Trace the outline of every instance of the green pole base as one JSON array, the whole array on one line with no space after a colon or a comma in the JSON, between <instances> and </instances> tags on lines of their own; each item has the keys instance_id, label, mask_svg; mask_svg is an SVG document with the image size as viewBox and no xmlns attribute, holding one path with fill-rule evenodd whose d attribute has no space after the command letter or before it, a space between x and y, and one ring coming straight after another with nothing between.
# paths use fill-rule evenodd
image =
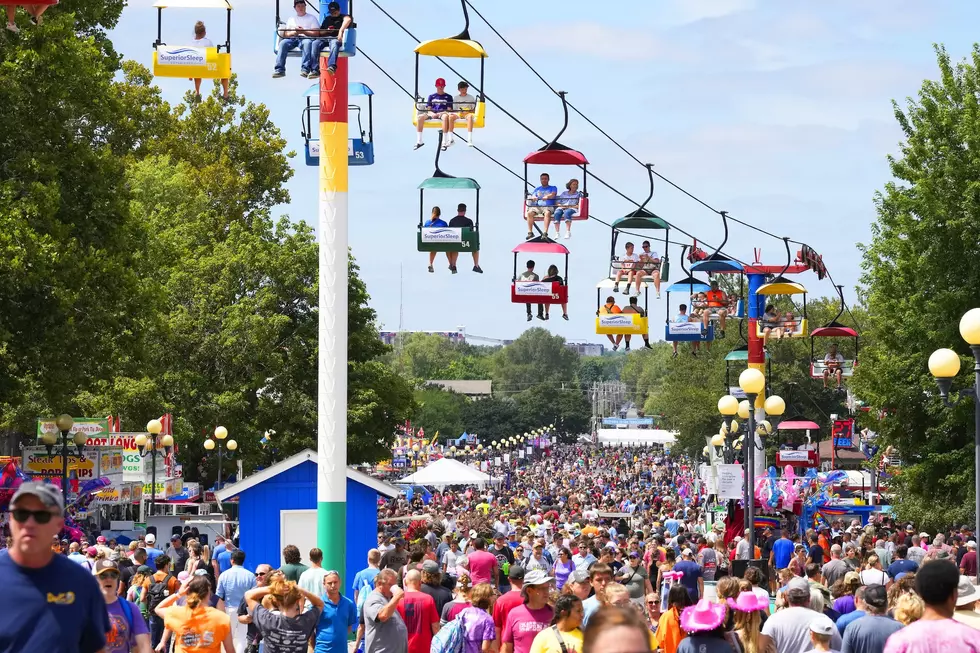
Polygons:
<instances>
[{"instance_id":1,"label":"green pole base","mask_svg":"<svg viewBox=\"0 0 980 653\"><path fill-rule=\"evenodd\" d=\"M323 560L322 565L324 569L340 571L343 588L348 579L344 578L346 570L346 502L317 502L317 545L323 552Z\"/></svg>"}]
</instances>

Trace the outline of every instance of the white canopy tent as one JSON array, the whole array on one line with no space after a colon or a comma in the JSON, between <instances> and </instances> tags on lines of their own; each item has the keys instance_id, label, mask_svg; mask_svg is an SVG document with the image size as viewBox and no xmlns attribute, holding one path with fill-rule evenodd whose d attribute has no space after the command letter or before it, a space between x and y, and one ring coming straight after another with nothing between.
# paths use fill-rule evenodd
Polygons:
<instances>
[{"instance_id":1,"label":"white canopy tent","mask_svg":"<svg viewBox=\"0 0 980 653\"><path fill-rule=\"evenodd\" d=\"M659 444L669 448L676 441L676 432L659 429L641 429L618 428L614 429L597 429L597 442L602 446L635 445L642 445Z\"/></svg>"},{"instance_id":2,"label":"white canopy tent","mask_svg":"<svg viewBox=\"0 0 980 653\"><path fill-rule=\"evenodd\" d=\"M397 482L399 484L431 486L441 489L447 486L456 485L474 486L482 489L494 481L492 477L487 474L451 458L441 458Z\"/></svg>"}]
</instances>

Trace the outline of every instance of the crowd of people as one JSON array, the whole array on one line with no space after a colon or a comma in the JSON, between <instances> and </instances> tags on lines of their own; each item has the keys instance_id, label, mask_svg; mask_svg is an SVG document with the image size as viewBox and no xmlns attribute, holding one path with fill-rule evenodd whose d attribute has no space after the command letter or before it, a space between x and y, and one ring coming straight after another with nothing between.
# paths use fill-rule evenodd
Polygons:
<instances>
[{"instance_id":1,"label":"crowd of people","mask_svg":"<svg viewBox=\"0 0 980 653\"><path fill-rule=\"evenodd\" d=\"M213 550L190 528L163 546L151 532L124 547L100 537L94 542L60 542L65 509L59 489L43 483L23 483L11 500L11 539L0 557L5 603L0 615L0 651L276 653L334 653L360 650L370 653L645 653L802 653L812 651L859 653L980 652L976 536L968 526L933 536L884 516L867 524L837 521L815 529L745 532L731 525L731 515L709 511L687 460L644 449L563 445L507 475L502 487L446 489L380 503L378 545L366 553L366 566L351 580L322 567L323 551L286 545L281 560L246 566L246 555L233 541L216 538Z\"/></svg>"}]
</instances>

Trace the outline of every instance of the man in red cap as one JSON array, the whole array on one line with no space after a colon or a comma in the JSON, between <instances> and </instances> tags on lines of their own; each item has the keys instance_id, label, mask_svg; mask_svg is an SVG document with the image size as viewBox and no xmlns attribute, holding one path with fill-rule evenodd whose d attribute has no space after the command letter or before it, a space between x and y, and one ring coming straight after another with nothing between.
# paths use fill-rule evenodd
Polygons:
<instances>
[{"instance_id":1,"label":"man in red cap","mask_svg":"<svg viewBox=\"0 0 980 653\"><path fill-rule=\"evenodd\" d=\"M440 77L435 81L436 93L430 94L424 103L420 102L417 105L418 114L417 119L417 142L414 149L420 149L423 145L423 133L425 120L441 120L444 137L442 145L444 151L452 142L452 124L450 119L453 106L453 96L446 93L446 80Z\"/></svg>"}]
</instances>

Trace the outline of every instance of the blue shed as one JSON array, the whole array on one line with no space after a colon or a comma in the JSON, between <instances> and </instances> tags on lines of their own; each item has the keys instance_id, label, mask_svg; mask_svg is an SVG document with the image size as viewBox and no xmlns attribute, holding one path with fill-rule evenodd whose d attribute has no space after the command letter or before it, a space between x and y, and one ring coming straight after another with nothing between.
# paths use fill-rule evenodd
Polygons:
<instances>
[{"instance_id":1,"label":"blue shed","mask_svg":"<svg viewBox=\"0 0 980 653\"><path fill-rule=\"evenodd\" d=\"M237 496L239 507L239 546L246 554L245 566L253 572L257 565L265 563L277 567L283 564L282 550L288 543L299 547L305 565L309 564L308 553L317 543L316 511L317 453L306 449L215 493L220 502ZM399 493L397 489L362 472L347 468L347 486L346 569L342 570L345 587L352 581L357 572L367 566L366 551L377 546L377 497L395 498ZM349 594L349 588L344 590L345 595Z\"/></svg>"}]
</instances>

